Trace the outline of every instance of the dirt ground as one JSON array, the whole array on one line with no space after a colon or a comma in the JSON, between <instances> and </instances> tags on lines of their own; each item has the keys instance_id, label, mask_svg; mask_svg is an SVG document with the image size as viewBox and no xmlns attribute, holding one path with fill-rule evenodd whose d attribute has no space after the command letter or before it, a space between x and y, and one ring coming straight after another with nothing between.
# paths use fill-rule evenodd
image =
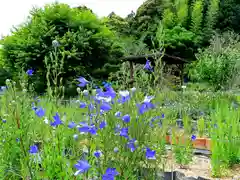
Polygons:
<instances>
[{"instance_id":1,"label":"dirt ground","mask_svg":"<svg viewBox=\"0 0 240 180\"><path fill-rule=\"evenodd\" d=\"M196 155L193 157L193 161L187 166L183 167L180 167L180 165L176 164L173 159L174 159L171 152L169 152L167 158L167 162L165 168L166 171L178 171L185 174L185 176L193 177L198 178L196 177L200 177L213 180L240 180L240 165L234 167L226 172L226 177L216 178L212 178L211 175L211 165L210 160L208 157L200 155Z\"/></svg>"}]
</instances>

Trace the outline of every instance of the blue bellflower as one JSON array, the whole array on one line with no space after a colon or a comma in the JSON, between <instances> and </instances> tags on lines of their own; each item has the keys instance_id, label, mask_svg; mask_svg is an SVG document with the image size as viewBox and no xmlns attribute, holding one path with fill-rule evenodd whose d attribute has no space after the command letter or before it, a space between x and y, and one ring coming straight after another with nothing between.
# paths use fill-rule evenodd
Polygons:
<instances>
[{"instance_id":1,"label":"blue bellflower","mask_svg":"<svg viewBox=\"0 0 240 180\"><path fill-rule=\"evenodd\" d=\"M31 146L30 147L29 153L31 154L35 154L38 153L38 147L35 145Z\"/></svg>"},{"instance_id":2,"label":"blue bellflower","mask_svg":"<svg viewBox=\"0 0 240 180\"><path fill-rule=\"evenodd\" d=\"M77 80L81 83L77 85L80 87L84 87L90 82L88 81L83 77L79 77Z\"/></svg>"},{"instance_id":3,"label":"blue bellflower","mask_svg":"<svg viewBox=\"0 0 240 180\"><path fill-rule=\"evenodd\" d=\"M130 152L134 152L136 148L135 145L135 143L136 139L132 139L128 141L130 142L127 143L127 147L132 151Z\"/></svg>"},{"instance_id":4,"label":"blue bellflower","mask_svg":"<svg viewBox=\"0 0 240 180\"><path fill-rule=\"evenodd\" d=\"M196 140L196 136L194 135L192 135L191 138L192 141L195 141Z\"/></svg>"},{"instance_id":5,"label":"blue bellflower","mask_svg":"<svg viewBox=\"0 0 240 180\"><path fill-rule=\"evenodd\" d=\"M100 121L99 128L101 129L105 128L107 124L106 121L102 121L101 123Z\"/></svg>"},{"instance_id":6,"label":"blue bellflower","mask_svg":"<svg viewBox=\"0 0 240 180\"><path fill-rule=\"evenodd\" d=\"M110 104L106 102L102 102L101 107L100 105L100 110L105 111L110 111L111 109L111 105Z\"/></svg>"},{"instance_id":7,"label":"blue bellflower","mask_svg":"<svg viewBox=\"0 0 240 180\"><path fill-rule=\"evenodd\" d=\"M155 155L156 153L156 151L152 150L151 149L147 147L146 150L146 154L145 154L147 159L156 159Z\"/></svg>"},{"instance_id":8,"label":"blue bellflower","mask_svg":"<svg viewBox=\"0 0 240 180\"><path fill-rule=\"evenodd\" d=\"M58 127L56 126L63 124L58 113L57 112L55 116L53 116L54 121L53 122L52 121L50 125L54 127Z\"/></svg>"},{"instance_id":9,"label":"blue bellflower","mask_svg":"<svg viewBox=\"0 0 240 180\"><path fill-rule=\"evenodd\" d=\"M118 102L123 104L129 100L130 99L130 95L129 91L125 90L126 91L119 91L120 96L121 96L119 100L118 101Z\"/></svg>"},{"instance_id":10,"label":"blue bellflower","mask_svg":"<svg viewBox=\"0 0 240 180\"><path fill-rule=\"evenodd\" d=\"M77 169L77 170L74 175L76 176L85 172L89 170L88 169L92 166L89 165L87 161L79 160L81 161L76 162L78 163L73 166Z\"/></svg>"},{"instance_id":11,"label":"blue bellflower","mask_svg":"<svg viewBox=\"0 0 240 180\"><path fill-rule=\"evenodd\" d=\"M94 156L97 158L100 158L102 156L102 152L99 150L98 150L94 152Z\"/></svg>"},{"instance_id":12,"label":"blue bellflower","mask_svg":"<svg viewBox=\"0 0 240 180\"><path fill-rule=\"evenodd\" d=\"M120 117L122 113L118 111L118 112L115 113L115 116L119 118Z\"/></svg>"},{"instance_id":13,"label":"blue bellflower","mask_svg":"<svg viewBox=\"0 0 240 180\"><path fill-rule=\"evenodd\" d=\"M113 180L116 178L114 177L120 174L116 171L116 168L108 168L105 173L102 177L102 180Z\"/></svg>"},{"instance_id":14,"label":"blue bellflower","mask_svg":"<svg viewBox=\"0 0 240 180\"><path fill-rule=\"evenodd\" d=\"M35 114L39 117L41 118L42 117L45 115L45 111L41 106L39 109L38 107L35 111Z\"/></svg>"},{"instance_id":15,"label":"blue bellflower","mask_svg":"<svg viewBox=\"0 0 240 180\"><path fill-rule=\"evenodd\" d=\"M144 68L146 70L153 72L153 67L152 69L151 62L148 60L147 60L145 65Z\"/></svg>"},{"instance_id":16,"label":"blue bellflower","mask_svg":"<svg viewBox=\"0 0 240 180\"><path fill-rule=\"evenodd\" d=\"M126 138L128 138L128 128L121 128L120 132L120 136L122 136Z\"/></svg>"},{"instance_id":17,"label":"blue bellflower","mask_svg":"<svg viewBox=\"0 0 240 180\"><path fill-rule=\"evenodd\" d=\"M32 69L29 69L25 72L29 75L27 76L33 76L34 70Z\"/></svg>"},{"instance_id":18,"label":"blue bellflower","mask_svg":"<svg viewBox=\"0 0 240 180\"><path fill-rule=\"evenodd\" d=\"M71 129L75 127L77 125L73 122L69 122L68 127Z\"/></svg>"},{"instance_id":19,"label":"blue bellflower","mask_svg":"<svg viewBox=\"0 0 240 180\"><path fill-rule=\"evenodd\" d=\"M80 102L80 108L86 108L87 104L83 102Z\"/></svg>"},{"instance_id":20,"label":"blue bellflower","mask_svg":"<svg viewBox=\"0 0 240 180\"><path fill-rule=\"evenodd\" d=\"M130 115L127 114L123 116L122 119L125 123L129 123L131 118L130 119Z\"/></svg>"},{"instance_id":21,"label":"blue bellflower","mask_svg":"<svg viewBox=\"0 0 240 180\"><path fill-rule=\"evenodd\" d=\"M86 125L83 126L78 128L79 132L84 133L89 133L93 135L96 135L97 133L97 127L96 129L95 125L90 126Z\"/></svg>"}]
</instances>

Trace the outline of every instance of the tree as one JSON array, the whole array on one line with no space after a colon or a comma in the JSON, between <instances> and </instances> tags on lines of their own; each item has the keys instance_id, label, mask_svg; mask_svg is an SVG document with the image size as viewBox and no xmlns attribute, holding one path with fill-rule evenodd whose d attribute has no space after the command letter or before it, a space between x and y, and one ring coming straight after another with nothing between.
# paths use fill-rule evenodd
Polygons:
<instances>
[{"instance_id":1,"label":"tree","mask_svg":"<svg viewBox=\"0 0 240 180\"><path fill-rule=\"evenodd\" d=\"M220 3L219 11L218 22L215 27L223 31L229 30L233 30L237 33L239 33L240 31L240 1L238 0L221 0Z\"/></svg>"},{"instance_id":2,"label":"tree","mask_svg":"<svg viewBox=\"0 0 240 180\"><path fill-rule=\"evenodd\" d=\"M113 12L108 15L108 16L103 18L103 23L107 25L111 30L115 32L120 36L122 36L129 35L130 31L130 27L129 22L125 19L117 15Z\"/></svg>"},{"instance_id":3,"label":"tree","mask_svg":"<svg viewBox=\"0 0 240 180\"><path fill-rule=\"evenodd\" d=\"M58 48L65 57L63 71L64 71L63 78L65 83L81 75L87 76L88 75L95 78L102 78L107 77L111 69L105 66L110 64L117 65L118 63L117 59L123 55L120 48L117 43L115 34L107 27L89 10L85 8L71 8L65 4L54 3L46 5L43 9L33 9L29 18L29 20L13 31L11 35L4 38L2 42L3 45L2 54L3 59L7 67L14 73L15 78L22 69L34 68L39 78L41 76L40 82L45 82L46 68L44 62L44 58L49 57L50 52L54 50L52 46L52 41L57 40L60 45Z\"/></svg>"}]
</instances>

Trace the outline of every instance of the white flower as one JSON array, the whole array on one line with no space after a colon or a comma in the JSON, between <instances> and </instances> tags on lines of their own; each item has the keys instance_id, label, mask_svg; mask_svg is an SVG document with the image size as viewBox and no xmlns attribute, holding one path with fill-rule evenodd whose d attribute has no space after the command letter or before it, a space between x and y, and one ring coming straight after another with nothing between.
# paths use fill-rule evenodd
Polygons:
<instances>
[{"instance_id":1,"label":"white flower","mask_svg":"<svg viewBox=\"0 0 240 180\"><path fill-rule=\"evenodd\" d=\"M184 85L180 87L183 89L186 89L186 86Z\"/></svg>"},{"instance_id":2,"label":"white flower","mask_svg":"<svg viewBox=\"0 0 240 180\"><path fill-rule=\"evenodd\" d=\"M77 88L77 92L80 93L81 91L81 90L78 86Z\"/></svg>"},{"instance_id":3,"label":"white flower","mask_svg":"<svg viewBox=\"0 0 240 180\"><path fill-rule=\"evenodd\" d=\"M151 100L155 97L153 96L145 96L144 101L144 103L148 103L152 101Z\"/></svg>"},{"instance_id":4,"label":"white flower","mask_svg":"<svg viewBox=\"0 0 240 180\"><path fill-rule=\"evenodd\" d=\"M76 134L74 134L73 137L75 140L78 139L78 135Z\"/></svg>"},{"instance_id":5,"label":"white flower","mask_svg":"<svg viewBox=\"0 0 240 180\"><path fill-rule=\"evenodd\" d=\"M44 122L46 124L50 123L49 122L47 118L48 117L45 117Z\"/></svg>"},{"instance_id":6,"label":"white flower","mask_svg":"<svg viewBox=\"0 0 240 180\"><path fill-rule=\"evenodd\" d=\"M134 87L130 89L132 90L130 91L135 92L136 90L136 88Z\"/></svg>"},{"instance_id":7,"label":"white flower","mask_svg":"<svg viewBox=\"0 0 240 180\"><path fill-rule=\"evenodd\" d=\"M125 90L123 91L119 91L119 94L124 97L130 96L128 95L130 94L129 91Z\"/></svg>"},{"instance_id":8,"label":"white flower","mask_svg":"<svg viewBox=\"0 0 240 180\"><path fill-rule=\"evenodd\" d=\"M89 153L88 149L85 145L83 148L83 152L85 153Z\"/></svg>"},{"instance_id":9,"label":"white flower","mask_svg":"<svg viewBox=\"0 0 240 180\"><path fill-rule=\"evenodd\" d=\"M109 102L107 103L111 102L112 98L110 97L103 97L98 95L97 94L96 99L100 101Z\"/></svg>"},{"instance_id":10,"label":"white flower","mask_svg":"<svg viewBox=\"0 0 240 180\"><path fill-rule=\"evenodd\" d=\"M89 92L88 90L85 90L82 92L84 96L88 96Z\"/></svg>"}]
</instances>

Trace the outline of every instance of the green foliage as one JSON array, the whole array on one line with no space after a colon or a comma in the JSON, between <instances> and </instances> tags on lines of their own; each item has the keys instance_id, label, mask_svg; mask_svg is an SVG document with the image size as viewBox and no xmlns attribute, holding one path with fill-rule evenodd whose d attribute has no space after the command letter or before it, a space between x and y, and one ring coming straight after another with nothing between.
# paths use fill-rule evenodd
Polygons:
<instances>
[{"instance_id":1,"label":"green foliage","mask_svg":"<svg viewBox=\"0 0 240 180\"><path fill-rule=\"evenodd\" d=\"M14 73L15 78L17 73L23 68L26 69L31 67L36 70L39 77L43 77L46 72L46 68L44 62L44 58L50 56L50 51L53 51L52 42L53 40L57 40L61 44L59 48L65 57L62 77L64 85L67 80L80 75L87 75L96 78L105 78L110 72L103 66L108 63L114 65L118 64L117 58L123 56L120 48L116 43L116 37L112 31L108 28L90 11L86 9L70 8L68 5L56 3L47 5L42 9L32 9L29 20L16 29L11 35L4 38L3 41L4 48L2 49L3 59L7 67ZM43 78L39 81L44 82L47 81Z\"/></svg>"},{"instance_id":2,"label":"green foliage","mask_svg":"<svg viewBox=\"0 0 240 180\"><path fill-rule=\"evenodd\" d=\"M120 35L128 35L130 32L130 26L128 21L112 12L113 13L110 13L108 17L104 17L103 19L103 23L106 24L109 28L115 32L116 32Z\"/></svg>"},{"instance_id":3,"label":"green foliage","mask_svg":"<svg viewBox=\"0 0 240 180\"><path fill-rule=\"evenodd\" d=\"M189 47L190 44L194 44L195 34L190 31L187 30L183 27L179 26L175 26L171 29L165 29L164 32L164 39L165 45L166 47L170 47L175 49L181 47Z\"/></svg>"},{"instance_id":4,"label":"green foliage","mask_svg":"<svg viewBox=\"0 0 240 180\"><path fill-rule=\"evenodd\" d=\"M219 11L218 22L216 25L216 27L223 31L229 30L231 29L238 33L240 32L240 1L238 0L223 0L225 1L221 1L220 4Z\"/></svg>"},{"instance_id":5,"label":"green foliage","mask_svg":"<svg viewBox=\"0 0 240 180\"><path fill-rule=\"evenodd\" d=\"M205 37L206 35L208 39L210 38L213 32L212 32L215 26L216 22L216 21L218 17L219 6L220 0L211 0L209 5L208 8L206 17L205 22L205 27L204 31Z\"/></svg>"},{"instance_id":6,"label":"green foliage","mask_svg":"<svg viewBox=\"0 0 240 180\"><path fill-rule=\"evenodd\" d=\"M176 11L177 23L183 26L185 26L187 22L188 16L188 0L176 0L175 3L176 7Z\"/></svg>"},{"instance_id":7,"label":"green foliage","mask_svg":"<svg viewBox=\"0 0 240 180\"><path fill-rule=\"evenodd\" d=\"M195 33L196 34L200 34L201 32L201 27L203 19L203 0L196 0L192 5L192 12L191 27L191 31Z\"/></svg>"},{"instance_id":8,"label":"green foliage","mask_svg":"<svg viewBox=\"0 0 240 180\"><path fill-rule=\"evenodd\" d=\"M209 82L216 89L227 88L232 87L234 83L237 87L239 85L240 55L239 46L240 48L239 36L231 33L227 33L222 36L217 35L212 39L211 44L208 48L200 52L197 56L197 61L192 64L190 70L189 70L191 78L196 80Z\"/></svg>"},{"instance_id":9,"label":"green foliage","mask_svg":"<svg viewBox=\"0 0 240 180\"><path fill-rule=\"evenodd\" d=\"M145 38L144 41L148 46L149 48L153 48L152 41L154 39L158 26L159 21L161 18L162 14L164 10L164 3L162 3L162 0L147 0L139 7L134 18L132 20L130 24L131 24L131 30L133 35L139 38L143 36L144 34Z\"/></svg>"}]
</instances>

